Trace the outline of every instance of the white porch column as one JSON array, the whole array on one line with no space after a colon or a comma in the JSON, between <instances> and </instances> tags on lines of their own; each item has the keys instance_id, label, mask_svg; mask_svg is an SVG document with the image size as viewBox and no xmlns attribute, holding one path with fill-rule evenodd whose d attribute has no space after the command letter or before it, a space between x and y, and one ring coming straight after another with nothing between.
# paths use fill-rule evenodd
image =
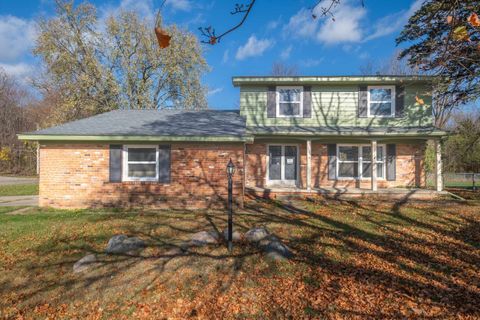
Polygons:
<instances>
[{"instance_id":1,"label":"white porch column","mask_svg":"<svg viewBox=\"0 0 480 320\"><path fill-rule=\"evenodd\" d=\"M442 191L443 189L442 165L441 150L441 142L438 138L438 140L435 140L435 147L436 159L435 164L436 180L435 178L436 184L436 190L438 191Z\"/></svg>"},{"instance_id":2,"label":"white porch column","mask_svg":"<svg viewBox=\"0 0 480 320\"><path fill-rule=\"evenodd\" d=\"M310 139L306 141L307 157L307 163L306 176L306 180L307 190L310 191L311 191L311 141Z\"/></svg>"},{"instance_id":3,"label":"white porch column","mask_svg":"<svg viewBox=\"0 0 480 320\"><path fill-rule=\"evenodd\" d=\"M372 139L371 144L371 171L372 169L371 176L371 190L373 191L377 191L377 141Z\"/></svg>"}]
</instances>

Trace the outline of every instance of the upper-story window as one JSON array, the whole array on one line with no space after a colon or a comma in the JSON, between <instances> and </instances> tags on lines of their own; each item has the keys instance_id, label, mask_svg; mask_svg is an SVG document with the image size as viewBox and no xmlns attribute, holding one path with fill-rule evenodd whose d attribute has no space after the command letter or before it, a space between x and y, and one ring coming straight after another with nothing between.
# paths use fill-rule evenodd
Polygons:
<instances>
[{"instance_id":1,"label":"upper-story window","mask_svg":"<svg viewBox=\"0 0 480 320\"><path fill-rule=\"evenodd\" d=\"M367 115L370 117L393 117L395 114L395 86L368 86L368 111Z\"/></svg>"},{"instance_id":2,"label":"upper-story window","mask_svg":"<svg viewBox=\"0 0 480 320\"><path fill-rule=\"evenodd\" d=\"M277 87L277 91L276 96L277 100L276 107L276 117L303 117L303 87Z\"/></svg>"}]
</instances>

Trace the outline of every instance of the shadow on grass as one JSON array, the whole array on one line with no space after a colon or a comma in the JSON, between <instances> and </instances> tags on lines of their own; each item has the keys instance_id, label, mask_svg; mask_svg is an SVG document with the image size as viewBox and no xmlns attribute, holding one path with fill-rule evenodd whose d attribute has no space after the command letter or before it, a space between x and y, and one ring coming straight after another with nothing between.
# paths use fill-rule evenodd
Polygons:
<instances>
[{"instance_id":1,"label":"shadow on grass","mask_svg":"<svg viewBox=\"0 0 480 320\"><path fill-rule=\"evenodd\" d=\"M254 226L266 226L296 253L289 265L287 275L269 263L261 275L273 279L299 273L310 290L323 290L322 277L329 276L329 302L345 294L347 279L359 288L375 287L382 291L422 303L426 309L441 305L452 314L474 315L478 314L480 280L478 270L480 255L478 251L480 225L478 214L472 213L456 214L456 203L422 204L409 203L408 197L395 203L331 200L318 198L277 201L260 199L246 203L245 209L235 213L235 229L244 232ZM21 284L7 277L2 280L0 295L16 291L24 304L35 304L48 298L55 304L55 296L64 299L89 290L119 290L139 292L157 284L188 287L192 283L218 281L211 293L213 298L228 291L242 273L255 274L263 256L256 247L244 244L235 246L231 255L223 245L200 248L182 246L194 232L214 229L220 234L226 225L226 214L218 211L139 211L132 213L103 214L94 218L94 224L116 227L98 233L76 236L68 233L58 234L46 242L38 244L31 249L38 257L47 256L51 259L29 260L17 267L29 278ZM138 236L147 242L148 248L139 254L107 256L102 251L109 237L116 233ZM325 315L333 312L346 316L376 317L403 316L398 310L385 313L379 309L363 311L347 309L331 303L323 307L313 306L311 301L305 301L304 315ZM87 253L96 253L102 263L102 267L74 276L70 270L74 262ZM279 316L288 315L288 310L280 306L270 306L279 309ZM190 294L198 294L200 288Z\"/></svg>"}]
</instances>

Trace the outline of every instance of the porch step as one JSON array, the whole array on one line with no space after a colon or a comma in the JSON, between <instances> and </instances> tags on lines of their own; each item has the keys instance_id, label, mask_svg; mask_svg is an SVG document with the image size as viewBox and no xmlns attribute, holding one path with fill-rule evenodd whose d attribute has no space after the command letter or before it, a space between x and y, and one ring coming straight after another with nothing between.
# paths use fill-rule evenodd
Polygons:
<instances>
[{"instance_id":1,"label":"porch step","mask_svg":"<svg viewBox=\"0 0 480 320\"><path fill-rule=\"evenodd\" d=\"M305 189L293 188L272 188L246 187L245 192L246 196L257 198L261 198L285 200L308 196L322 196L327 198L342 199L367 199L390 200L424 200L447 199L451 199L451 194L445 191L439 192L433 190L408 188L399 188L379 189L378 191L374 191L366 189L352 188L316 188L309 191Z\"/></svg>"}]
</instances>

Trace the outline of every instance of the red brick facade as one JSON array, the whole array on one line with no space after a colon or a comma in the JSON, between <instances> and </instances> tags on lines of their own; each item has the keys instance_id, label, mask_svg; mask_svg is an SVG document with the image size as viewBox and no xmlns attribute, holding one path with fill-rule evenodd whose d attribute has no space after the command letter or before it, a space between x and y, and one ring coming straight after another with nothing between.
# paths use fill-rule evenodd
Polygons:
<instances>
[{"instance_id":1,"label":"red brick facade","mask_svg":"<svg viewBox=\"0 0 480 320\"><path fill-rule=\"evenodd\" d=\"M155 182L131 182L109 183L109 144L52 144L42 145L40 149L40 206L45 206L69 208L79 208L109 206L123 207L142 206L165 208L187 208L192 209L224 206L227 195L227 188L226 165L231 157L237 169L234 178L234 198L241 206L243 202L243 164L244 145L240 143L177 143L171 145L171 182L167 184L162 184Z\"/></svg>"},{"instance_id":2,"label":"red brick facade","mask_svg":"<svg viewBox=\"0 0 480 320\"><path fill-rule=\"evenodd\" d=\"M240 143L173 143L171 147L171 181L167 184L155 182L109 182L109 144L43 144L40 149L40 206L46 206L68 208L79 208L108 206L123 207L141 206L161 208L187 208L192 209L224 206L227 198L227 188L226 165L231 157L237 169L234 179L234 198L239 205L243 205L244 187L265 187L267 169L267 143L246 144ZM424 144L397 144L396 181L378 180L378 188L425 186L424 159ZM354 179L346 180L328 180L327 145L312 142L312 187L347 187L370 188L370 179L358 181ZM306 189L306 143L297 143L299 147L299 176L298 187Z\"/></svg>"},{"instance_id":3,"label":"red brick facade","mask_svg":"<svg viewBox=\"0 0 480 320\"><path fill-rule=\"evenodd\" d=\"M425 187L424 152L425 144L397 144L396 169L396 181L388 181L384 179L378 179L378 188L403 187ZM328 180L328 164L327 145L319 143L312 142L312 153L311 158L312 164L312 175L311 179L312 187L316 188L323 187L340 187L369 188L371 184L370 179L362 179L360 182L354 179L342 180ZM245 164L246 178L246 187L265 187L266 179L267 143L246 144ZM306 143L304 142L299 144L299 176L298 187L302 188L306 188L307 164Z\"/></svg>"}]
</instances>

